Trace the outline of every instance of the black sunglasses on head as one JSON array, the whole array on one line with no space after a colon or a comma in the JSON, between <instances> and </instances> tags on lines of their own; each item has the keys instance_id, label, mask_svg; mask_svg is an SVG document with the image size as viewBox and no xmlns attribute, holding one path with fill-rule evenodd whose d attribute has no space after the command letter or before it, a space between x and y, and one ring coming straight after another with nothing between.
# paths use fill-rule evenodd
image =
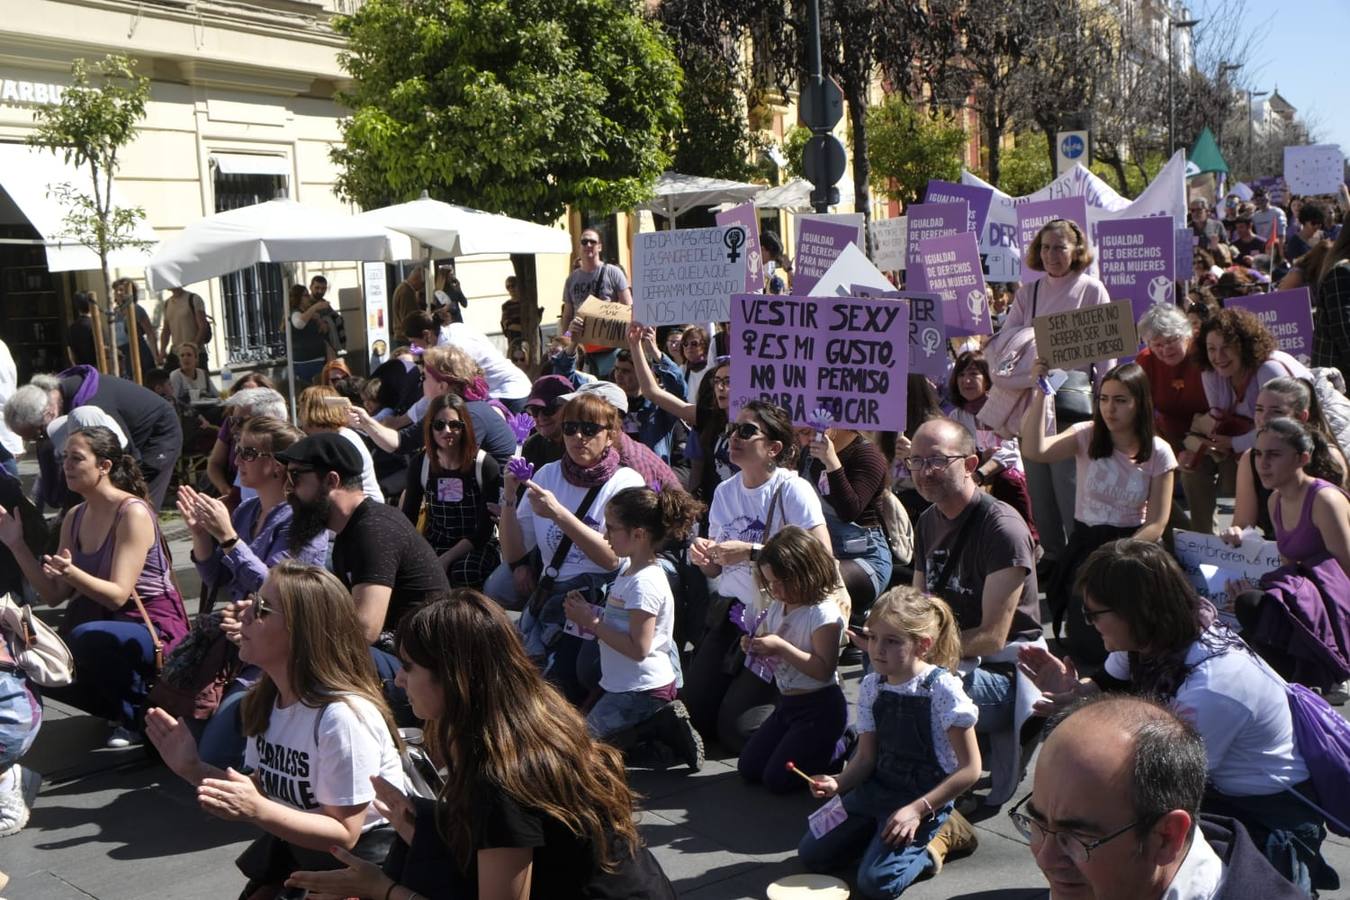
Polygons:
<instances>
[{"instance_id":1,"label":"black sunglasses on head","mask_svg":"<svg viewBox=\"0 0 1350 900\"><path fill-rule=\"evenodd\" d=\"M565 421L562 426L563 433L567 436L575 436L579 433L586 438L592 438L608 427L599 423L576 421Z\"/></svg>"}]
</instances>

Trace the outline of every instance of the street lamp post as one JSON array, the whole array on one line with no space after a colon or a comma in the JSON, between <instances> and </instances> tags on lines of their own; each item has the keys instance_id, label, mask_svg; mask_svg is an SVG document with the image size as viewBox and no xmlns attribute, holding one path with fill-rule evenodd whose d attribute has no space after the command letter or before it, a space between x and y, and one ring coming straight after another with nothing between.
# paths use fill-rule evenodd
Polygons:
<instances>
[{"instance_id":1,"label":"street lamp post","mask_svg":"<svg viewBox=\"0 0 1350 900\"><path fill-rule=\"evenodd\" d=\"M1174 52L1174 30L1178 28L1190 28L1200 23L1200 19L1174 20L1169 15L1167 36L1168 40L1168 103L1169 113L1168 136L1169 156L1175 153L1176 147L1175 138L1174 68L1173 56Z\"/></svg>"},{"instance_id":2,"label":"street lamp post","mask_svg":"<svg viewBox=\"0 0 1350 900\"><path fill-rule=\"evenodd\" d=\"M1269 94L1269 91L1254 92L1249 89L1247 93L1248 97L1248 161L1249 178L1255 179L1257 175L1254 162L1254 113L1253 98L1258 97L1263 97Z\"/></svg>"}]
</instances>

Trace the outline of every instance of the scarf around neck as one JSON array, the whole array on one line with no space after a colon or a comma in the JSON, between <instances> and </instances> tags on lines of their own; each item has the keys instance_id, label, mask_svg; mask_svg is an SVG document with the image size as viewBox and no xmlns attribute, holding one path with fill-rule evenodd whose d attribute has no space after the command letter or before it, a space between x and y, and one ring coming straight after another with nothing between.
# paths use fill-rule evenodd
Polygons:
<instances>
[{"instance_id":1,"label":"scarf around neck","mask_svg":"<svg viewBox=\"0 0 1350 900\"><path fill-rule=\"evenodd\" d=\"M611 445L594 465L585 468L577 463L564 451L561 460L563 476L568 483L578 487L591 488L604 484L614 476L621 464L618 451Z\"/></svg>"}]
</instances>

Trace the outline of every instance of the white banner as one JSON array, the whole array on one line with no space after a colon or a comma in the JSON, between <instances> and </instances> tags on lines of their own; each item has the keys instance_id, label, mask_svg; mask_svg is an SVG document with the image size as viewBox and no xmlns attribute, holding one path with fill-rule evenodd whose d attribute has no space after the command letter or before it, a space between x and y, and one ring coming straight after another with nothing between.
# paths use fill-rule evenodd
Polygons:
<instances>
[{"instance_id":1,"label":"white banner","mask_svg":"<svg viewBox=\"0 0 1350 900\"><path fill-rule=\"evenodd\" d=\"M1174 554L1196 590L1212 602L1230 625L1237 625L1233 613L1233 597L1229 596L1228 583L1245 579L1255 584L1263 575L1282 566L1276 542L1265 540L1257 529L1248 529L1240 547L1232 547L1214 535L1178 530L1174 532Z\"/></svg>"}]
</instances>

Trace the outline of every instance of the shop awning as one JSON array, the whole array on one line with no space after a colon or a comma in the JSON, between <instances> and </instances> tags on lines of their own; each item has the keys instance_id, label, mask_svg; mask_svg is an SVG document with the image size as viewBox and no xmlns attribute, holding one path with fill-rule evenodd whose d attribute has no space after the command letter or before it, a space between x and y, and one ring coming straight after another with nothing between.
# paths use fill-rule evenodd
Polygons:
<instances>
[{"instance_id":1,"label":"shop awning","mask_svg":"<svg viewBox=\"0 0 1350 900\"><path fill-rule=\"evenodd\" d=\"M210 158L212 163L222 175L260 175L289 177L292 173L290 162L284 156L270 155L213 153Z\"/></svg>"},{"instance_id":2,"label":"shop awning","mask_svg":"<svg viewBox=\"0 0 1350 900\"><path fill-rule=\"evenodd\" d=\"M54 193L54 187L67 183L79 191L92 196L92 182L88 171L75 168L54 153L20 144L0 144L0 186L20 213L39 234L44 242L49 270L53 272L95 270L100 268L97 252L70 237L65 226L66 208ZM109 254L112 268L145 266L157 242L153 229L143 221L136 228L136 238L148 242L147 250L127 249ZM114 184L111 197L115 206L129 206Z\"/></svg>"}]
</instances>

